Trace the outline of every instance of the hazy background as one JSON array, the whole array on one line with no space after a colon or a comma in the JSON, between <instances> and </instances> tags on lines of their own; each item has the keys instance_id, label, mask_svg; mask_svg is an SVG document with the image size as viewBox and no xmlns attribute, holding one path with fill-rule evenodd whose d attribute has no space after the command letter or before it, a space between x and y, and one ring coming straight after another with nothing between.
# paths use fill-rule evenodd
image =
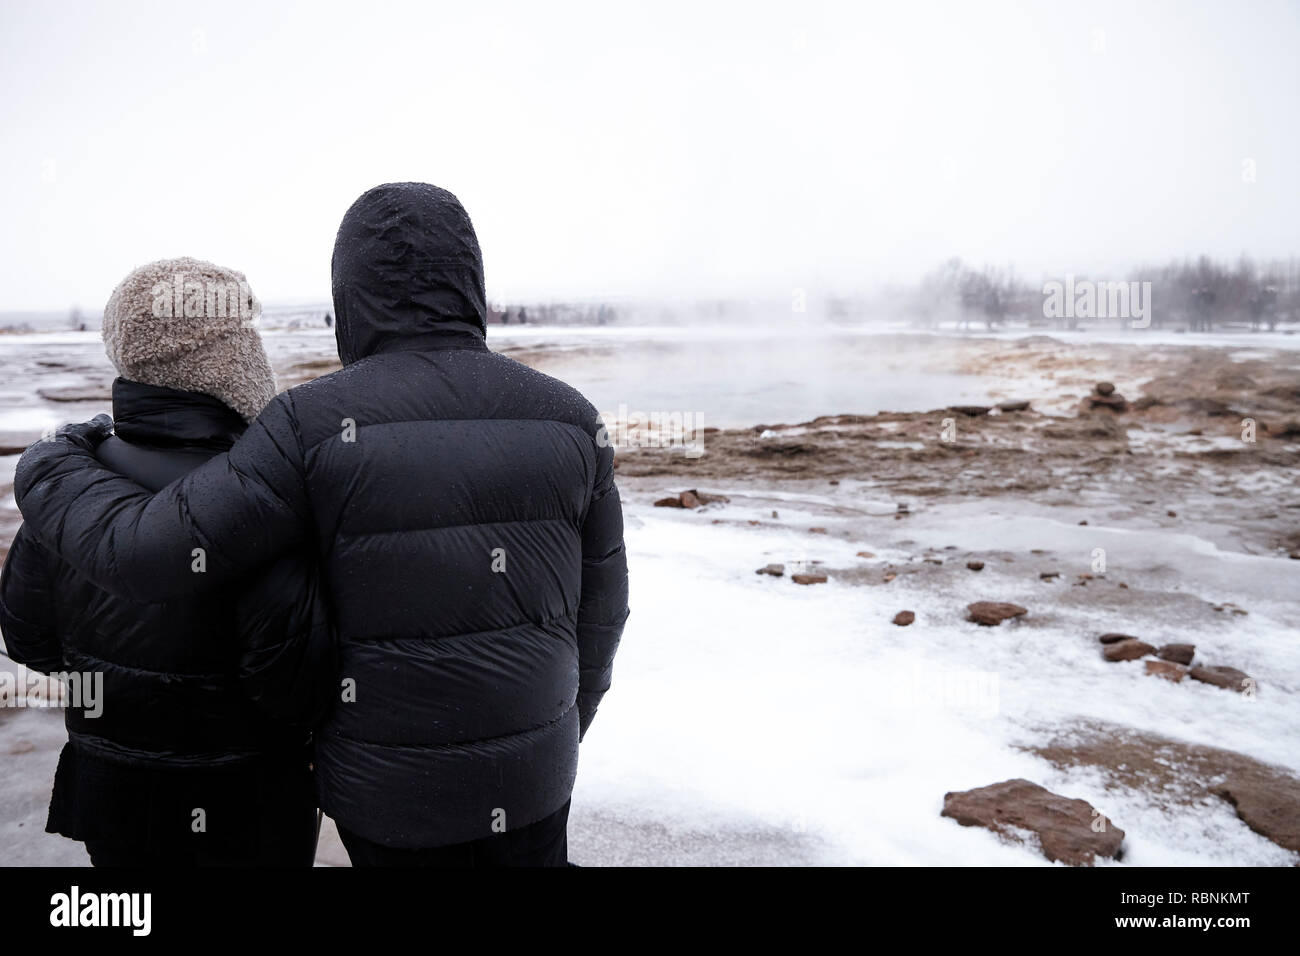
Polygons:
<instances>
[{"instance_id":1,"label":"hazy background","mask_svg":"<svg viewBox=\"0 0 1300 956\"><path fill-rule=\"evenodd\" d=\"M349 202L381 181L427 179L459 194L480 231L493 298L780 294L797 287L842 293L915 277L949 255L1041 273L1118 271L1140 261L1192 255L1282 257L1300 248L1300 138L1293 101L1300 84L1300 6L1294 3L934 4L474 3L4 3L0 10L0 210L0 309L97 309L130 268L160 256L195 255L244 269L264 301L326 300L332 235Z\"/></svg>"}]
</instances>

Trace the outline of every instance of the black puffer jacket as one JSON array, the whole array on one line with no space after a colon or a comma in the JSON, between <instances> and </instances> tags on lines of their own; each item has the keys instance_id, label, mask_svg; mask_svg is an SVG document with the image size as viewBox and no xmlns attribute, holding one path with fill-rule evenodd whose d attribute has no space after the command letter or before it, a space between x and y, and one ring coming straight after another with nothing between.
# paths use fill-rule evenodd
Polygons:
<instances>
[{"instance_id":1,"label":"black puffer jacket","mask_svg":"<svg viewBox=\"0 0 1300 956\"><path fill-rule=\"evenodd\" d=\"M39 542L30 525L18 531L0 574L0 627L9 657L40 672L78 675L68 686L82 692L64 712L70 741L62 756L52 804L51 829L79 839L105 839L142 846L165 835L188 836L189 810L171 820L150 816L180 784L172 772L199 772L214 826L227 824L240 810L219 806L224 792L232 805L249 802L248 785L271 772L284 781L306 774L308 729L329 702L315 693L294 727L278 718L293 717L295 689L284 680L285 674L308 669L324 680L332 676L328 620L308 565L289 557L253 580L195 597L155 603L98 586ZM230 447L247 427L239 415L213 397L117 379L113 388L116 435L98 447L99 459L111 469L155 491ZM99 547L112 536L106 528L100 543L83 536L83 548Z\"/></svg>"},{"instance_id":2,"label":"black puffer jacket","mask_svg":"<svg viewBox=\"0 0 1300 956\"><path fill-rule=\"evenodd\" d=\"M362 196L346 214L335 245L333 277L341 371L280 395L231 451L153 497L100 469L75 438L36 444L23 456L14 486L19 505L43 541L95 580L141 597L186 594L232 579L309 537L320 556L343 654L341 699L316 740L321 805L345 827L373 841L400 847L435 846L475 839L538 820L566 803L575 777L578 742L610 681L612 662L627 614L627 573L612 453L594 408L571 387L486 349L482 262L470 220L453 195L426 184L380 186ZM189 574L189 553L198 546L206 552L208 574Z\"/></svg>"},{"instance_id":3,"label":"black puffer jacket","mask_svg":"<svg viewBox=\"0 0 1300 956\"><path fill-rule=\"evenodd\" d=\"M298 729L271 718L241 686L245 680L259 690L282 675L258 673L281 653L323 655L329 652L325 613L309 611L319 597L312 577L287 558L282 566L243 583L187 599L155 602L99 586L40 544L27 524L17 533L0 576L0 624L9 657L38 671L103 675L103 712L88 716L83 707L67 708L69 739L85 750L131 765L154 767L214 766L238 762L265 751L301 747L312 719L326 708L299 715ZM98 447L98 457L108 468L156 491L231 447L247 426L238 414L213 397L116 379L113 386L115 434ZM270 578L287 585L272 593L264 584ZM314 626L320 639L308 647ZM271 620L279 620L284 627L267 629ZM271 710L286 711L282 700Z\"/></svg>"}]
</instances>

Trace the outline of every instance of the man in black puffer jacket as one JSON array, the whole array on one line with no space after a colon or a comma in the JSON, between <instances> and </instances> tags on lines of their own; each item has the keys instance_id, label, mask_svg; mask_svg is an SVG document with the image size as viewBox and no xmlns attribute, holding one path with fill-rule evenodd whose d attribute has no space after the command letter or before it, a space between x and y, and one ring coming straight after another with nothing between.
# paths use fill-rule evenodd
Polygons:
<instances>
[{"instance_id":1,"label":"man in black puffer jacket","mask_svg":"<svg viewBox=\"0 0 1300 956\"><path fill-rule=\"evenodd\" d=\"M320 557L342 653L340 698L317 738L316 768L321 806L336 819L355 862L564 863L564 819L576 773L578 745L610 683L613 660L627 614L627 573L612 447L594 408L573 388L487 349L482 256L469 218L453 194L426 184L406 183L372 188L347 211L336 240L332 267L336 334L343 370L279 395L232 450L154 495L98 466L91 451L101 433L97 425L75 426L25 452L14 483L19 506L40 540L93 580L141 599L166 599L220 586L309 539ZM190 573L191 551L206 556L206 574Z\"/></svg>"},{"instance_id":2,"label":"man in black puffer jacket","mask_svg":"<svg viewBox=\"0 0 1300 956\"><path fill-rule=\"evenodd\" d=\"M183 601L135 601L95 584L41 545L29 525L20 527L0 573L0 631L10 658L42 673L71 675L65 716L69 739L57 766L46 830L85 842L94 865L312 865L315 845L316 807L310 770L309 732L333 699L290 681L300 671L322 682L334 679L328 618L308 562L290 556L250 580ZM116 435L98 446L98 459L115 472L156 491L232 446L276 390L258 334L243 318L259 308L242 274L193 259L163 260L135 270L117 287L104 312L104 338L109 356L122 374L112 385ZM222 316L156 314L153 288L173 289L174 281L239 297Z\"/></svg>"}]
</instances>

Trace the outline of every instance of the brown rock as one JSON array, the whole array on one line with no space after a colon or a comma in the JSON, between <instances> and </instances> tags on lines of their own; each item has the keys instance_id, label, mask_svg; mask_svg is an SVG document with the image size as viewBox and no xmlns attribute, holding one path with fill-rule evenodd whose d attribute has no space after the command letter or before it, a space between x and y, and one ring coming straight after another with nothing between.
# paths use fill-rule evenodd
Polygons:
<instances>
[{"instance_id":1,"label":"brown rock","mask_svg":"<svg viewBox=\"0 0 1300 956\"><path fill-rule=\"evenodd\" d=\"M1113 383L1107 382L1099 382L1094 387L1095 393L1101 396L1107 396L1112 395L1115 391L1115 387Z\"/></svg>"},{"instance_id":2,"label":"brown rock","mask_svg":"<svg viewBox=\"0 0 1300 956\"><path fill-rule=\"evenodd\" d=\"M1126 640L1136 640L1138 639L1130 635L1119 633L1107 633L1099 636L1099 642L1103 644L1111 644Z\"/></svg>"},{"instance_id":3,"label":"brown rock","mask_svg":"<svg viewBox=\"0 0 1300 956\"><path fill-rule=\"evenodd\" d=\"M813 534L820 534L824 535L828 533L827 529L824 527L809 527L809 532Z\"/></svg>"},{"instance_id":4,"label":"brown rock","mask_svg":"<svg viewBox=\"0 0 1300 956\"><path fill-rule=\"evenodd\" d=\"M1242 754L1144 733L1125 726L1095 721L1087 721L1062 728L1057 739L1027 748L1031 752L1046 759L1057 769L1068 772L1080 768L1097 768L1105 775L1106 785L1145 792L1173 813L1200 813L1205 793L1214 793L1235 805L1241 819L1263 836L1294 852L1300 851L1300 777L1286 768L1265 764Z\"/></svg>"},{"instance_id":5,"label":"brown rock","mask_svg":"<svg viewBox=\"0 0 1300 956\"><path fill-rule=\"evenodd\" d=\"M1163 660L1184 665L1190 665L1195 653L1195 646L1190 644L1167 644L1160 647L1157 652L1157 656Z\"/></svg>"},{"instance_id":6,"label":"brown rock","mask_svg":"<svg viewBox=\"0 0 1300 956\"><path fill-rule=\"evenodd\" d=\"M1089 396L1088 400L1090 405L1095 408L1099 407L1106 408L1119 412L1126 411L1128 407L1128 402L1122 395L1116 394L1102 396L1096 395Z\"/></svg>"},{"instance_id":7,"label":"brown rock","mask_svg":"<svg viewBox=\"0 0 1300 956\"><path fill-rule=\"evenodd\" d=\"M1228 666L1209 666L1201 665L1191 669L1190 675L1193 679L1222 688L1236 691L1240 693L1253 693L1256 688L1255 681L1242 671Z\"/></svg>"},{"instance_id":8,"label":"brown rock","mask_svg":"<svg viewBox=\"0 0 1300 956\"><path fill-rule=\"evenodd\" d=\"M826 583L828 579L826 574L812 573L798 573L792 575L792 579L796 584L807 585Z\"/></svg>"},{"instance_id":9,"label":"brown rock","mask_svg":"<svg viewBox=\"0 0 1300 956\"><path fill-rule=\"evenodd\" d=\"M892 622L896 625L901 626L907 626L914 622L915 618L915 613L909 610L904 610L895 615Z\"/></svg>"},{"instance_id":10,"label":"brown rock","mask_svg":"<svg viewBox=\"0 0 1300 956\"><path fill-rule=\"evenodd\" d=\"M1280 424L1266 427L1266 431L1270 437L1281 438L1300 438L1300 420L1290 419Z\"/></svg>"},{"instance_id":11,"label":"brown rock","mask_svg":"<svg viewBox=\"0 0 1300 956\"><path fill-rule=\"evenodd\" d=\"M754 573L780 577L784 575L784 565L779 563L771 563L759 569Z\"/></svg>"},{"instance_id":12,"label":"brown rock","mask_svg":"<svg viewBox=\"0 0 1300 956\"><path fill-rule=\"evenodd\" d=\"M1003 412L1018 412L1028 410L1030 406L1030 402L1026 400L1022 401L1009 401L1000 403L997 407Z\"/></svg>"},{"instance_id":13,"label":"brown rock","mask_svg":"<svg viewBox=\"0 0 1300 956\"><path fill-rule=\"evenodd\" d=\"M1221 400L1205 396L1196 396L1178 400L1174 404L1179 408L1188 413L1210 417L1222 417L1232 413L1232 409L1228 404Z\"/></svg>"},{"instance_id":14,"label":"brown rock","mask_svg":"<svg viewBox=\"0 0 1300 956\"><path fill-rule=\"evenodd\" d=\"M1234 614L1241 616L1246 616L1250 612L1237 606L1231 602L1226 602L1223 604L1212 606L1213 610L1220 612L1229 611Z\"/></svg>"},{"instance_id":15,"label":"brown rock","mask_svg":"<svg viewBox=\"0 0 1300 956\"><path fill-rule=\"evenodd\" d=\"M977 417L987 415L990 410L990 406L974 405L951 405L948 410L971 417Z\"/></svg>"},{"instance_id":16,"label":"brown rock","mask_svg":"<svg viewBox=\"0 0 1300 956\"><path fill-rule=\"evenodd\" d=\"M966 566L969 570L977 572L983 570L985 565L983 561L973 560L967 562Z\"/></svg>"},{"instance_id":17,"label":"brown rock","mask_svg":"<svg viewBox=\"0 0 1300 956\"><path fill-rule=\"evenodd\" d=\"M883 581L886 583L893 581L898 575L894 572L886 572L883 576Z\"/></svg>"},{"instance_id":18,"label":"brown rock","mask_svg":"<svg viewBox=\"0 0 1300 956\"><path fill-rule=\"evenodd\" d=\"M1149 675L1158 676L1174 682L1180 682L1187 673L1187 668L1177 663L1163 660L1148 660L1145 664L1145 673Z\"/></svg>"},{"instance_id":19,"label":"brown rock","mask_svg":"<svg viewBox=\"0 0 1300 956\"><path fill-rule=\"evenodd\" d=\"M1210 788L1211 792L1232 804L1240 817L1251 829L1292 852L1300 852L1300 784L1293 780L1255 777L1245 774L1229 775L1227 782Z\"/></svg>"},{"instance_id":20,"label":"brown rock","mask_svg":"<svg viewBox=\"0 0 1300 956\"><path fill-rule=\"evenodd\" d=\"M18 455L23 453L27 447L36 441L42 436L37 432L17 433L13 432L0 433L0 457L11 455Z\"/></svg>"},{"instance_id":21,"label":"brown rock","mask_svg":"<svg viewBox=\"0 0 1300 956\"><path fill-rule=\"evenodd\" d=\"M1116 662L1134 660L1155 652L1155 647L1143 641L1131 638L1129 639L1107 644L1103 648L1103 655L1106 660Z\"/></svg>"},{"instance_id":22,"label":"brown rock","mask_svg":"<svg viewBox=\"0 0 1300 956\"><path fill-rule=\"evenodd\" d=\"M1063 797L1027 780L1015 779L963 792L945 793L942 815L953 819L963 826L981 826L1003 835L1013 836L1016 830L1028 830L1036 834L1043 854L1048 859L1074 865L1093 865L1096 857L1119 858L1125 831L1110 823L1085 801Z\"/></svg>"},{"instance_id":23,"label":"brown rock","mask_svg":"<svg viewBox=\"0 0 1300 956\"><path fill-rule=\"evenodd\" d=\"M1014 603L981 601L967 605L968 619L982 626L997 626L1003 621L1027 614L1027 609Z\"/></svg>"},{"instance_id":24,"label":"brown rock","mask_svg":"<svg viewBox=\"0 0 1300 956\"><path fill-rule=\"evenodd\" d=\"M703 504L726 503L730 500L728 496L720 494L699 492L697 490L696 495Z\"/></svg>"},{"instance_id":25,"label":"brown rock","mask_svg":"<svg viewBox=\"0 0 1300 956\"><path fill-rule=\"evenodd\" d=\"M37 389L37 393L40 397L52 402L112 402L112 396L111 389L105 385L88 384L83 386L51 387Z\"/></svg>"},{"instance_id":26,"label":"brown rock","mask_svg":"<svg viewBox=\"0 0 1300 956\"><path fill-rule=\"evenodd\" d=\"M1040 573L1040 579L1045 580L1052 580L1060 577L1060 572L1053 571L1051 572L1044 572Z\"/></svg>"},{"instance_id":27,"label":"brown rock","mask_svg":"<svg viewBox=\"0 0 1300 956\"><path fill-rule=\"evenodd\" d=\"M874 553L867 551L860 551L856 553L856 557L865 558L873 558L876 556Z\"/></svg>"},{"instance_id":28,"label":"brown rock","mask_svg":"<svg viewBox=\"0 0 1300 956\"><path fill-rule=\"evenodd\" d=\"M677 507L695 509L711 503L724 503L730 500L727 496L700 492L695 489L689 489L674 497L660 499L654 502L655 507ZM776 512L773 512L773 517L776 517Z\"/></svg>"}]
</instances>

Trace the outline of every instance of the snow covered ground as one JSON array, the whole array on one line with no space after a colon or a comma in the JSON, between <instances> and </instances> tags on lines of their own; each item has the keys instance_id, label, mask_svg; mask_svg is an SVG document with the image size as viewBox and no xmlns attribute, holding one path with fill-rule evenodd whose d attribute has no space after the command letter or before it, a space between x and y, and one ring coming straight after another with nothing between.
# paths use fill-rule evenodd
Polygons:
<instances>
[{"instance_id":1,"label":"snow covered ground","mask_svg":"<svg viewBox=\"0 0 1300 956\"><path fill-rule=\"evenodd\" d=\"M1194 811L1172 811L1149 792L1110 789L1098 774L1059 771L1018 746L1079 718L1098 718L1243 753L1300 771L1300 663L1287 616L1300 589L1300 563L1226 553L1193 536L1088 526L1005 507L946 505L914 513L904 528L911 545L899 546L900 529L840 537L820 495L786 495L780 510L783 527L746 525L771 513L742 499L700 513L625 503L633 610L616 665L615 682L583 747L571 827L572 857L585 865L696 864L1048 865L1038 852L939 816L944 793L1020 776L1095 805L1127 832L1125 865L1288 865L1296 857L1248 829L1224 801L1208 800ZM1140 633L1154 642L1188 640L1210 658L1225 657L1261 680L1261 692L1253 699L1189 681L1174 685L1144 675L1141 662L1106 663L1099 654L1095 635L1133 623L1054 603L1057 585L995 560L961 586L929 588L904 575L883 589L832 582L807 588L753 572L768 562L824 561L827 567L902 565L930 547L951 564L990 548L1018 552L1046 545L1067 570L1084 566L1097 539L1106 542L1114 579L1166 574L1181 587L1250 607L1250 615L1207 626L1171 614ZM80 846L39 832L61 731L58 711L23 710L0 715L0 752L23 751L5 759L0 798L9 809L0 828L0 858L9 863L84 863ZM963 619L966 603L991 596L1030 607L1026 620L986 630ZM321 862L347 859L328 828L322 839ZM905 629L889 622L903 608L917 611L917 621ZM808 535L808 524L828 526L829 535Z\"/></svg>"},{"instance_id":2,"label":"snow covered ground","mask_svg":"<svg viewBox=\"0 0 1300 956\"><path fill-rule=\"evenodd\" d=\"M1261 680L1262 691L1253 700L1188 680L1176 685L1144 675L1141 662L1107 663L1099 655L1096 635L1134 625L1086 610L1047 609L1055 585L996 562L960 587L934 591L898 579L885 589L831 583L808 587L753 572L770 561L823 560L831 568L904 561L919 551L890 547L887 540L836 540L834 523L793 499L779 511L787 529L712 524L703 513L627 505L633 611L616 666L615 682L584 745L575 806L574 859L584 862L583 819L616 819L693 835L718 848L718 862L762 861L774 842L787 848L789 861L889 865L1044 865L1039 853L940 817L944 793L1020 776L1093 804L1127 832L1125 865L1291 864L1296 857L1249 830L1224 801L1207 801L1193 813L1171 811L1148 793L1108 790L1098 774L1063 773L1016 747L1045 728L1092 716L1194 742L1229 748L1300 771L1300 662L1289 620L1300 585L1300 563L1224 554L1201 540L1178 535L1135 535L1122 529L1082 528L1017 512L1014 501L996 516L986 507L941 506L910 518L905 532L919 547L957 545L959 556L989 548L1052 547L1085 570L1093 541L1117 539L1110 578L1163 565L1189 589L1204 587L1252 608L1227 628L1198 627L1174 617L1139 632L1155 643L1184 639L1213 657L1224 654ZM1031 608L1028 619L987 630L964 620L965 604L983 598L1014 601ZM620 846L621 861L669 863L652 844ZM765 519L768 513L738 504L712 516ZM903 608L917 611L916 624L897 628L890 619ZM832 536L808 536L808 524L829 525ZM854 557L865 548L877 558Z\"/></svg>"}]
</instances>

